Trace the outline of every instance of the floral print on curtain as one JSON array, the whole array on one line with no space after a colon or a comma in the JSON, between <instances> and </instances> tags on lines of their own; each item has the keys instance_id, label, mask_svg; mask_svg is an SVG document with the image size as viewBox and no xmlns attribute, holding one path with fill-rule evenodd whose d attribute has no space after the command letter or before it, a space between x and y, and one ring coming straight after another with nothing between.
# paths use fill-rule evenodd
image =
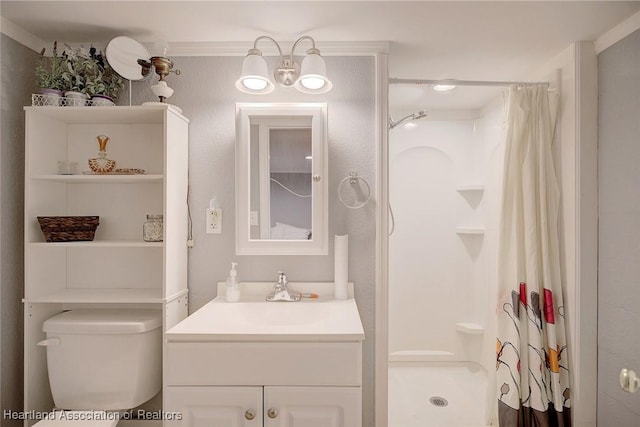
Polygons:
<instances>
[{"instance_id":1,"label":"floral print on curtain","mask_svg":"<svg viewBox=\"0 0 640 427\"><path fill-rule=\"evenodd\" d=\"M568 357L561 281L558 220L560 194L555 172L552 148L558 96L549 92L546 86L511 87L509 96L498 263L498 286L499 290L497 354L496 358L498 411L499 427L570 427L570 398Z\"/></svg>"}]
</instances>

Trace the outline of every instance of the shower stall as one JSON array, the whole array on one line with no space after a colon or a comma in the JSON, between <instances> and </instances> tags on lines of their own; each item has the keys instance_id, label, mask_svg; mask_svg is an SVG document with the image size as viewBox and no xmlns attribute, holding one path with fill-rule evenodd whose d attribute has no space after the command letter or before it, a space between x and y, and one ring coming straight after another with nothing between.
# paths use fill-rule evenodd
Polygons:
<instances>
[{"instance_id":1,"label":"shower stall","mask_svg":"<svg viewBox=\"0 0 640 427\"><path fill-rule=\"evenodd\" d=\"M500 191L504 153L503 132L505 120L504 88L458 87L447 93L431 93L431 85L390 85L389 155L389 204L390 220L389 251L389 368L388 427L474 427L490 425L490 405L495 404L494 383L496 341L495 324L495 285ZM464 97L489 100L476 106Z\"/></svg>"}]
</instances>

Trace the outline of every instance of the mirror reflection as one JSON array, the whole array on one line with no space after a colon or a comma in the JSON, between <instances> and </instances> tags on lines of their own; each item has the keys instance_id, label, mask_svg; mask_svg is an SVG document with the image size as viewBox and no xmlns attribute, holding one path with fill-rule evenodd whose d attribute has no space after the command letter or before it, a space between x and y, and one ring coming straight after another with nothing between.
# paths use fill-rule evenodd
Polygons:
<instances>
[{"instance_id":1,"label":"mirror reflection","mask_svg":"<svg viewBox=\"0 0 640 427\"><path fill-rule=\"evenodd\" d=\"M138 62L141 59L146 60L151 57L147 49L137 41L129 37L123 36L119 36L112 39L108 44L106 48L106 53L107 60L113 69L121 76L128 80L137 81L150 77L150 73L145 74Z\"/></svg>"},{"instance_id":2,"label":"mirror reflection","mask_svg":"<svg viewBox=\"0 0 640 427\"><path fill-rule=\"evenodd\" d=\"M312 180L312 125L311 116L306 117L250 117L250 136L251 144L250 153L252 164L260 166L251 168L250 217L254 219L251 223L250 239L289 240L312 240L312 201L313 197Z\"/></svg>"},{"instance_id":3,"label":"mirror reflection","mask_svg":"<svg viewBox=\"0 0 640 427\"><path fill-rule=\"evenodd\" d=\"M328 251L327 166L327 108L325 103L236 103L236 255L326 255Z\"/></svg>"}]
</instances>

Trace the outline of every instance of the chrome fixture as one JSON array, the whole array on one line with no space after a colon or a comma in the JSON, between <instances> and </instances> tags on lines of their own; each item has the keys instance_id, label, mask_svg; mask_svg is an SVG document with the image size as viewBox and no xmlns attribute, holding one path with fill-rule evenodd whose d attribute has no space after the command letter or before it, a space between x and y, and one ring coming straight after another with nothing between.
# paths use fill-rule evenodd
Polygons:
<instances>
[{"instance_id":1,"label":"chrome fixture","mask_svg":"<svg viewBox=\"0 0 640 427\"><path fill-rule=\"evenodd\" d=\"M273 291L270 295L266 297L266 300L270 302L278 301L295 302L301 299L300 295L291 295L287 287L288 282L286 274L282 272L278 272L278 282L274 286Z\"/></svg>"},{"instance_id":2,"label":"chrome fixture","mask_svg":"<svg viewBox=\"0 0 640 427\"><path fill-rule=\"evenodd\" d=\"M622 389L628 392L633 393L637 391L640 387L640 379L634 371L629 369L623 368L619 375L619 382Z\"/></svg>"},{"instance_id":3,"label":"chrome fixture","mask_svg":"<svg viewBox=\"0 0 640 427\"><path fill-rule=\"evenodd\" d=\"M392 129L402 123L406 120L410 119L413 120L417 120L428 116L427 115L424 110L421 110L417 112L406 116L397 121L394 121L390 116L388 120L388 125L389 129Z\"/></svg>"},{"instance_id":4,"label":"chrome fixture","mask_svg":"<svg viewBox=\"0 0 640 427\"><path fill-rule=\"evenodd\" d=\"M277 41L268 36L260 36L254 42L253 48L249 50L247 55L243 61L241 77L236 81L236 87L242 92L254 94L265 94L271 92L275 87L273 83L268 77L268 68L266 62L257 46L258 41L265 39L270 40L276 45L280 57L280 61L273 73L274 80L283 87L294 87L301 92L311 94L318 94L325 93L331 90L332 84L326 75L326 65L319 51L316 47L314 39L309 36L303 36L294 42L289 57L283 56L282 50ZM304 40L310 40L313 46L308 50L300 66L294 59L294 51L298 44Z\"/></svg>"},{"instance_id":5,"label":"chrome fixture","mask_svg":"<svg viewBox=\"0 0 640 427\"><path fill-rule=\"evenodd\" d=\"M165 103L167 98L171 97L174 92L174 90L167 85L165 78L172 72L180 76L180 70L173 70L174 63L166 57L167 47L166 43L162 42L154 44L154 49L155 51L149 60L143 59L138 59L137 62L142 68L142 75L147 76L151 71L152 66L157 75L159 76L158 84L151 86L152 92L159 98L160 102Z\"/></svg>"}]
</instances>

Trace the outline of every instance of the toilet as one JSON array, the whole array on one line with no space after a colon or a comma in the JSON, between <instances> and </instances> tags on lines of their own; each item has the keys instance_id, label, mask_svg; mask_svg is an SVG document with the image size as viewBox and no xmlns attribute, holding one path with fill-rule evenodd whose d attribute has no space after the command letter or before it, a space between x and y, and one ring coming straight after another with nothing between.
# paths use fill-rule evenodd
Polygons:
<instances>
[{"instance_id":1,"label":"toilet","mask_svg":"<svg viewBox=\"0 0 640 427\"><path fill-rule=\"evenodd\" d=\"M121 411L137 407L155 396L161 390L162 364L161 334L162 318L160 310L103 309L87 310L83 309L63 312L45 321L42 328L47 338L37 344L46 347L49 382L56 410L85 412L56 412L56 420L44 420L35 424L39 427L71 426L114 427L120 419L110 411Z\"/></svg>"}]
</instances>

